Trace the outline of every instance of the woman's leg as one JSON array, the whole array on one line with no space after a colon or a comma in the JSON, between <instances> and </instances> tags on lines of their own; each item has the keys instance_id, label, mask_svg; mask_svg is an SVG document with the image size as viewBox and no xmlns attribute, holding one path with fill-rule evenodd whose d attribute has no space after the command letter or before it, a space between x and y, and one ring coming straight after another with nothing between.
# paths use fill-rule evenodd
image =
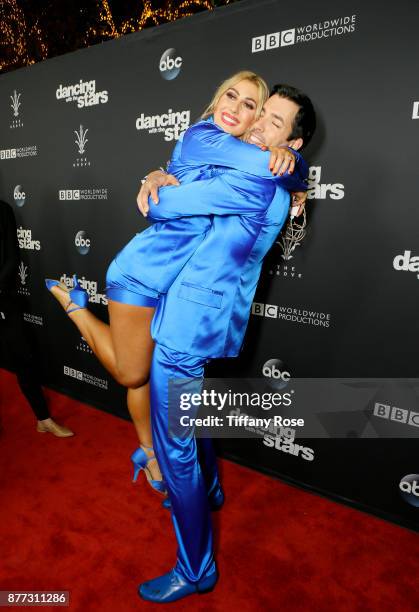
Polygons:
<instances>
[{"instance_id":1,"label":"woman's leg","mask_svg":"<svg viewBox=\"0 0 419 612\"><path fill-rule=\"evenodd\" d=\"M102 364L120 384L128 387L127 404L141 445L145 453L150 457L154 457L151 431L149 389L148 381L151 361L154 345L150 332L151 322L156 308L147 306L136 306L108 300L108 308L110 321L109 325L103 322L87 309L83 308L70 312L69 316ZM64 309L68 308L68 294L57 286L50 289ZM152 478L157 481L162 479L161 473L155 457L147 466Z\"/></svg>"},{"instance_id":2,"label":"woman's leg","mask_svg":"<svg viewBox=\"0 0 419 612\"><path fill-rule=\"evenodd\" d=\"M151 323L154 313L155 307L135 306L109 300L108 306L110 321L110 325L106 324L87 309L75 310L68 315L76 326L94 353L102 364L119 383L130 388L137 388L146 383L148 379L153 348L153 342L150 332ZM65 310L68 306L68 294L57 285L50 290Z\"/></svg>"},{"instance_id":3,"label":"woman's leg","mask_svg":"<svg viewBox=\"0 0 419 612\"><path fill-rule=\"evenodd\" d=\"M148 383L136 389L128 389L127 398L127 406L139 439L140 443L148 447L152 447L151 421L150 416L150 408L149 383Z\"/></svg>"},{"instance_id":4,"label":"woman's leg","mask_svg":"<svg viewBox=\"0 0 419 612\"><path fill-rule=\"evenodd\" d=\"M154 452L149 449L153 447L151 428L150 409L149 384L148 383L136 389L128 389L127 398L127 405L141 445L143 449L149 457L154 457ZM161 480L162 476L156 459L149 462L148 466L151 476L154 480Z\"/></svg>"}]
</instances>

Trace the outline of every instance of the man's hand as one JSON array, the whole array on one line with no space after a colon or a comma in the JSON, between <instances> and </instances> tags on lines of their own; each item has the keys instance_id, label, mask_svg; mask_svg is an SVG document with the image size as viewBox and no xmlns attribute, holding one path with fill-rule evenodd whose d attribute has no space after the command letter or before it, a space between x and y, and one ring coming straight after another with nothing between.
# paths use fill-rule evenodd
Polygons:
<instances>
[{"instance_id":1,"label":"man's hand","mask_svg":"<svg viewBox=\"0 0 419 612\"><path fill-rule=\"evenodd\" d=\"M171 185L177 186L180 184L176 177L170 174L168 174L160 170L157 170L150 173L145 181L142 185L137 197L137 205L139 210L143 215L144 217L147 216L149 209L148 199L150 195L154 203L158 204L159 199L158 195L158 191L160 187Z\"/></svg>"},{"instance_id":2,"label":"man's hand","mask_svg":"<svg viewBox=\"0 0 419 612\"><path fill-rule=\"evenodd\" d=\"M262 149L270 151L271 154L269 164L269 168L272 174L282 176L287 170L290 175L294 172L296 157L293 152L284 146L277 147L269 146Z\"/></svg>"},{"instance_id":3,"label":"man's hand","mask_svg":"<svg viewBox=\"0 0 419 612\"><path fill-rule=\"evenodd\" d=\"M299 216L303 213L305 205L307 198L307 192L305 191L303 192L292 192L291 195L291 207L293 208L299 206L298 210L294 216L298 217Z\"/></svg>"}]
</instances>

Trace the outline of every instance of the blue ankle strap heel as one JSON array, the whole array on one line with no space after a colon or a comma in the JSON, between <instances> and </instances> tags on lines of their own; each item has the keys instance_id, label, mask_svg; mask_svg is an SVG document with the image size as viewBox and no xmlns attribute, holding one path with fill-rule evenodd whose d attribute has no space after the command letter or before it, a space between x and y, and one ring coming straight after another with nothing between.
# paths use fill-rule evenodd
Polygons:
<instances>
[{"instance_id":1,"label":"blue ankle strap heel","mask_svg":"<svg viewBox=\"0 0 419 612\"><path fill-rule=\"evenodd\" d=\"M67 314L82 309L86 308L88 303L89 299L88 293L80 285L76 275L73 275L73 288L69 289L65 284L53 279L45 279L45 283L48 290L51 291L52 287L57 286L69 295L69 302L66 308ZM71 304L75 304L77 306L73 308L69 308Z\"/></svg>"},{"instance_id":2,"label":"blue ankle strap heel","mask_svg":"<svg viewBox=\"0 0 419 612\"><path fill-rule=\"evenodd\" d=\"M147 468L149 462L156 459L153 452L152 456L147 455L143 448L149 450L153 451L153 447L148 447L144 445L135 450L131 457L134 467L134 471L133 482L136 482L138 475L141 470L144 470L147 480L151 487L157 491L162 494L166 494L167 490L165 485L164 480L153 480L150 471L148 467Z\"/></svg>"}]
</instances>

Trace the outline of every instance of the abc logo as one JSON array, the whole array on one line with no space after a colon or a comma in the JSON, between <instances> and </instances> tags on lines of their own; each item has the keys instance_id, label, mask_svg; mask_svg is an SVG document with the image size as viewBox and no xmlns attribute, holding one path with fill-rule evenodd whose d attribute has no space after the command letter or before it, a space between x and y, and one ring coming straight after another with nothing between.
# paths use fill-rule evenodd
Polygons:
<instances>
[{"instance_id":1,"label":"abc logo","mask_svg":"<svg viewBox=\"0 0 419 612\"><path fill-rule=\"evenodd\" d=\"M262 369L262 373L265 378L267 378L271 387L277 390L282 389L287 386L290 379L290 373L284 369L284 364L281 360L277 359L269 359L264 365Z\"/></svg>"},{"instance_id":2,"label":"abc logo","mask_svg":"<svg viewBox=\"0 0 419 612\"><path fill-rule=\"evenodd\" d=\"M79 253L83 255L87 254L89 252L91 243L85 231L81 230L76 234L75 241L75 245Z\"/></svg>"},{"instance_id":3,"label":"abc logo","mask_svg":"<svg viewBox=\"0 0 419 612\"><path fill-rule=\"evenodd\" d=\"M405 501L414 506L419 508L419 474L411 474L402 478L399 485L402 497Z\"/></svg>"},{"instance_id":4,"label":"abc logo","mask_svg":"<svg viewBox=\"0 0 419 612\"><path fill-rule=\"evenodd\" d=\"M14 199L16 206L21 207L25 204L26 196L25 192L23 191L23 187L20 185L16 185L14 189Z\"/></svg>"},{"instance_id":5,"label":"abc logo","mask_svg":"<svg viewBox=\"0 0 419 612\"><path fill-rule=\"evenodd\" d=\"M160 73L162 77L166 80L171 80L175 79L178 75L181 69L182 63L182 57L178 56L176 50L173 48L168 48L163 54L160 59L159 66Z\"/></svg>"}]
</instances>

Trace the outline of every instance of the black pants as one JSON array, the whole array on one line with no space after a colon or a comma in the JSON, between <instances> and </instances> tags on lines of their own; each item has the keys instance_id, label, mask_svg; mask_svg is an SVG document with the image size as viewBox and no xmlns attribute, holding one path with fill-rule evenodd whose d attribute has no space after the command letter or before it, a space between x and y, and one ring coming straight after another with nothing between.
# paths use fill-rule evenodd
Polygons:
<instances>
[{"instance_id":1,"label":"black pants","mask_svg":"<svg viewBox=\"0 0 419 612\"><path fill-rule=\"evenodd\" d=\"M18 296L8 295L0 295L0 354L4 355L5 359L10 367L16 372L18 383L22 392L28 401L37 419L41 420L48 419L50 415L39 379L39 375L36 361L29 336L23 321L23 312L21 300Z\"/></svg>"}]
</instances>

